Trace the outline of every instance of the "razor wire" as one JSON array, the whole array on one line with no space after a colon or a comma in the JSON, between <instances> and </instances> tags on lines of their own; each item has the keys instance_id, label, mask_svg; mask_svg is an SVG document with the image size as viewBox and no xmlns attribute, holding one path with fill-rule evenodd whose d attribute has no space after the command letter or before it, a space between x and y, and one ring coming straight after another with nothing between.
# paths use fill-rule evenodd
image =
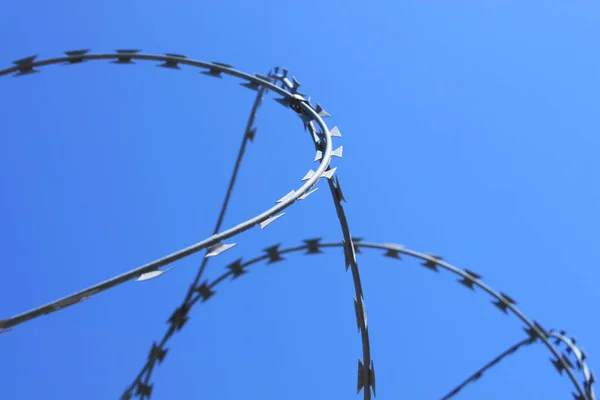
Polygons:
<instances>
[{"instance_id":1,"label":"razor wire","mask_svg":"<svg viewBox=\"0 0 600 400\"><path fill-rule=\"evenodd\" d=\"M152 393L151 375L157 363L161 364L167 353L166 342L188 322L190 309L199 302L205 302L215 294L214 288L228 277L235 279L247 273L247 268L265 259L268 264L284 260L283 254L305 250L305 254L322 253L322 248L341 247L344 253L346 271L351 270L355 292L354 303L358 330L361 335L362 359L358 359L357 394L362 390L365 400L376 394L374 365L371 354L364 297L356 255L362 248L385 250L384 257L401 260L400 254L422 260L424 267L436 272L441 268L462 277L459 283L473 290L477 286L496 300L492 303L507 315L509 310L526 325L527 338L512 346L447 394L443 399L449 399L457 394L469 384L478 380L486 371L521 348L539 341L555 356L551 361L560 374L566 373L578 393L572 393L576 400L596 400L593 388L595 377L586 364L586 353L577 346L575 338L567 338L564 331L545 330L537 322L530 320L516 308L516 301L505 294L494 290L481 281L481 276L466 269L462 270L447 263L439 256L420 253L396 244L380 244L364 242L351 236L349 226L342 203L346 202L335 167L330 166L333 157L342 157L343 146L333 150L332 143L333 137L342 137L337 127L329 128L322 119L331 116L317 103L314 107L309 98L298 90L301 85L294 77L289 78L287 69L276 68L266 75L241 73L231 65L218 62L197 61L180 54L168 53L161 55L144 54L137 50L117 50L113 53L90 54L88 49L64 52L65 56L36 61L37 55L13 61L14 66L0 71L0 75L24 76L40 72L39 68L56 64L70 65L99 60L109 61L114 64L134 64L134 60L159 62L158 67L180 71L181 66L200 68L203 74L220 79L224 74L244 80L241 85L257 92L226 194L212 235L192 245L100 283L42 306L0 321L0 333L7 332L17 325L75 304L96 294L135 278L140 281L156 278L173 268L170 264L202 250L207 252L181 304L168 319L169 328L161 340L153 343L144 367L122 395L121 400L127 400L137 395L140 399L149 399ZM258 215L221 232L221 227L247 144L253 141L256 133L254 122L257 111L264 97L270 91L281 96L275 100L299 116L315 147L316 155L313 161L319 163L318 169L310 169L301 181L305 184L277 200L275 205ZM304 245L280 250L280 243L265 249L265 254L245 262L240 258L226 267L228 271L211 282L207 280L200 284L209 259L237 245L225 241L257 225L262 229L284 215L283 211L298 200L302 200L317 190L316 186L321 178L326 178L343 236L342 242L322 243L320 238L304 240ZM575 367L583 377L581 385L574 373ZM565 354L555 348L564 343Z\"/></svg>"}]
</instances>

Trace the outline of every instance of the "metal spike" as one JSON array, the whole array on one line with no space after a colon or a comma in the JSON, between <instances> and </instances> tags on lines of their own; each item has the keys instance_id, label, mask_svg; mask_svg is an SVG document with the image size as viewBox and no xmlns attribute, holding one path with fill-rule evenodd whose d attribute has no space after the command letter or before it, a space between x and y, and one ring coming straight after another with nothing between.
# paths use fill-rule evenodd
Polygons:
<instances>
[{"instance_id":1,"label":"metal spike","mask_svg":"<svg viewBox=\"0 0 600 400\"><path fill-rule=\"evenodd\" d=\"M173 330L179 331L185 324L189 318L187 315L189 311L188 305L183 305L175 310L167 322L170 323Z\"/></svg>"},{"instance_id":2,"label":"metal spike","mask_svg":"<svg viewBox=\"0 0 600 400\"><path fill-rule=\"evenodd\" d=\"M240 84L240 85L252 90L257 91L259 91L258 90L260 86L259 84L253 81L249 82L244 82Z\"/></svg>"},{"instance_id":3,"label":"metal spike","mask_svg":"<svg viewBox=\"0 0 600 400\"><path fill-rule=\"evenodd\" d=\"M287 194L278 200L277 199L276 203L280 203L285 202L290 199L290 198L294 196L295 192L294 189Z\"/></svg>"},{"instance_id":4,"label":"metal spike","mask_svg":"<svg viewBox=\"0 0 600 400\"><path fill-rule=\"evenodd\" d=\"M247 137L250 142L254 142L254 139L256 134L257 128L253 127L254 128L249 129L246 134Z\"/></svg>"},{"instance_id":5,"label":"metal spike","mask_svg":"<svg viewBox=\"0 0 600 400\"><path fill-rule=\"evenodd\" d=\"M117 60L111 62L111 63L116 64L135 64L132 60L132 56L141 51L139 50L116 50L117 55Z\"/></svg>"},{"instance_id":6,"label":"metal spike","mask_svg":"<svg viewBox=\"0 0 600 400\"><path fill-rule=\"evenodd\" d=\"M269 264L280 261L283 261L284 259L281 255L279 250L280 244L275 245L265 249L264 250L269 258L267 264Z\"/></svg>"},{"instance_id":7,"label":"metal spike","mask_svg":"<svg viewBox=\"0 0 600 400\"><path fill-rule=\"evenodd\" d=\"M65 54L71 59L67 62L71 64L80 63L84 62L84 56L89 52L89 48L84 50L66 51Z\"/></svg>"},{"instance_id":8,"label":"metal spike","mask_svg":"<svg viewBox=\"0 0 600 400\"><path fill-rule=\"evenodd\" d=\"M229 269L232 273L232 279L238 278L240 276L247 273L249 271L246 271L242 265L242 258L240 258L232 263L225 268Z\"/></svg>"},{"instance_id":9,"label":"metal spike","mask_svg":"<svg viewBox=\"0 0 600 400\"><path fill-rule=\"evenodd\" d=\"M272 216L266 220L260 223L260 228L263 229L268 225L270 224L282 216L286 214L285 213L281 213L281 214L274 216Z\"/></svg>"},{"instance_id":10,"label":"metal spike","mask_svg":"<svg viewBox=\"0 0 600 400\"><path fill-rule=\"evenodd\" d=\"M325 118L330 117L330 114L328 113L317 103L316 106L316 111L317 113L320 117Z\"/></svg>"},{"instance_id":11,"label":"metal spike","mask_svg":"<svg viewBox=\"0 0 600 400\"><path fill-rule=\"evenodd\" d=\"M318 190L318 188L315 188L307 192L298 198L298 200L303 200L310 195Z\"/></svg>"},{"instance_id":12,"label":"metal spike","mask_svg":"<svg viewBox=\"0 0 600 400\"><path fill-rule=\"evenodd\" d=\"M157 359L160 364L163 360L166 355L168 350L160 347L154 342L151 349L149 354L148 359L152 361Z\"/></svg>"},{"instance_id":13,"label":"metal spike","mask_svg":"<svg viewBox=\"0 0 600 400\"><path fill-rule=\"evenodd\" d=\"M302 181L306 181L310 179L314 176L315 172L312 169L307 172L307 174L300 180Z\"/></svg>"},{"instance_id":14,"label":"metal spike","mask_svg":"<svg viewBox=\"0 0 600 400\"><path fill-rule=\"evenodd\" d=\"M317 238L313 239L307 239L302 241L307 245L307 250L305 254L314 254L323 253L323 252L320 248L320 244L321 238Z\"/></svg>"},{"instance_id":15,"label":"metal spike","mask_svg":"<svg viewBox=\"0 0 600 400\"><path fill-rule=\"evenodd\" d=\"M342 136L337 126L329 130L332 137L342 137Z\"/></svg>"},{"instance_id":16,"label":"metal spike","mask_svg":"<svg viewBox=\"0 0 600 400\"><path fill-rule=\"evenodd\" d=\"M321 150L317 150L314 160L314 162L318 161L322 159L323 154Z\"/></svg>"},{"instance_id":17,"label":"metal spike","mask_svg":"<svg viewBox=\"0 0 600 400\"><path fill-rule=\"evenodd\" d=\"M342 201L345 202L346 202L346 200L343 194L339 180L338 176L336 175L334 180L335 194L337 201L341 203Z\"/></svg>"},{"instance_id":18,"label":"metal spike","mask_svg":"<svg viewBox=\"0 0 600 400\"><path fill-rule=\"evenodd\" d=\"M374 362L372 359L371 362L369 374L369 380L373 393L374 397L376 397L376 384L374 366Z\"/></svg>"},{"instance_id":19,"label":"metal spike","mask_svg":"<svg viewBox=\"0 0 600 400\"><path fill-rule=\"evenodd\" d=\"M387 246L391 248L388 248L384 256L401 260L400 254L398 253L404 249L404 246L400 245L401 244L386 243L386 247Z\"/></svg>"},{"instance_id":20,"label":"metal spike","mask_svg":"<svg viewBox=\"0 0 600 400\"><path fill-rule=\"evenodd\" d=\"M323 173L321 177L323 178L330 179L332 178L334 174L337 169L337 167L335 167L333 168L328 170Z\"/></svg>"},{"instance_id":21,"label":"metal spike","mask_svg":"<svg viewBox=\"0 0 600 400\"><path fill-rule=\"evenodd\" d=\"M185 56L175 55L177 54L171 54L167 53L166 55L169 57L175 57L173 58L167 58L163 63L158 65L157 67L180 70L180 66L178 64L179 60L173 59L176 58L185 58Z\"/></svg>"},{"instance_id":22,"label":"metal spike","mask_svg":"<svg viewBox=\"0 0 600 400\"><path fill-rule=\"evenodd\" d=\"M294 91L299 87L301 86L301 84L293 75L292 78L292 87Z\"/></svg>"},{"instance_id":23,"label":"metal spike","mask_svg":"<svg viewBox=\"0 0 600 400\"><path fill-rule=\"evenodd\" d=\"M39 70L35 70L33 66L34 61L37 57L37 55L32 56L28 57L12 62L18 67L19 70L20 71L13 75L15 77L27 75L40 72Z\"/></svg>"},{"instance_id":24,"label":"metal spike","mask_svg":"<svg viewBox=\"0 0 600 400\"><path fill-rule=\"evenodd\" d=\"M135 281L139 281L138 282L150 280L160 276L169 271L173 269L175 267L170 267L170 268L163 270L159 270L159 269L144 273L138 277L139 278Z\"/></svg>"},{"instance_id":25,"label":"metal spike","mask_svg":"<svg viewBox=\"0 0 600 400\"><path fill-rule=\"evenodd\" d=\"M201 298L202 298L202 302L206 301L215 294L215 290L214 292L210 287L209 288L208 281L203 282L200 286L195 288L194 291L199 293Z\"/></svg>"},{"instance_id":26,"label":"metal spike","mask_svg":"<svg viewBox=\"0 0 600 400\"><path fill-rule=\"evenodd\" d=\"M209 68L209 70L200 72L205 75L217 78L222 79L222 73L219 69L213 68Z\"/></svg>"},{"instance_id":27,"label":"metal spike","mask_svg":"<svg viewBox=\"0 0 600 400\"><path fill-rule=\"evenodd\" d=\"M147 397L145 398L149 398L152 392L153 387L152 385L148 385L142 382L137 382L136 394L142 396L142 398Z\"/></svg>"},{"instance_id":28,"label":"metal spike","mask_svg":"<svg viewBox=\"0 0 600 400\"><path fill-rule=\"evenodd\" d=\"M358 363L358 377L357 390L357 394L360 393L361 390L364 386L364 365L363 365L361 360L359 358Z\"/></svg>"},{"instance_id":29,"label":"metal spike","mask_svg":"<svg viewBox=\"0 0 600 400\"><path fill-rule=\"evenodd\" d=\"M467 269L464 269L464 272L468 275L457 281L472 290L474 290L474 281L479 279L482 277L481 276Z\"/></svg>"},{"instance_id":30,"label":"metal spike","mask_svg":"<svg viewBox=\"0 0 600 400\"><path fill-rule=\"evenodd\" d=\"M563 370L565 370L565 366L563 364L561 359L553 360L555 359L550 359L553 365L557 370L560 375L562 375Z\"/></svg>"},{"instance_id":31,"label":"metal spike","mask_svg":"<svg viewBox=\"0 0 600 400\"><path fill-rule=\"evenodd\" d=\"M225 244L221 243L218 243L212 246L211 246L207 249L207 253L204 258L212 257L216 256L233 247L236 246L236 243Z\"/></svg>"},{"instance_id":32,"label":"metal spike","mask_svg":"<svg viewBox=\"0 0 600 400\"><path fill-rule=\"evenodd\" d=\"M427 260L423 263L421 265L436 272L439 272L438 265L434 260L441 260L442 258L438 256L434 255L430 255L428 256L434 259L432 260Z\"/></svg>"},{"instance_id":33,"label":"metal spike","mask_svg":"<svg viewBox=\"0 0 600 400\"><path fill-rule=\"evenodd\" d=\"M336 149L337 150L332 151L331 156L334 157L342 158L343 150L343 146L341 146Z\"/></svg>"}]
</instances>

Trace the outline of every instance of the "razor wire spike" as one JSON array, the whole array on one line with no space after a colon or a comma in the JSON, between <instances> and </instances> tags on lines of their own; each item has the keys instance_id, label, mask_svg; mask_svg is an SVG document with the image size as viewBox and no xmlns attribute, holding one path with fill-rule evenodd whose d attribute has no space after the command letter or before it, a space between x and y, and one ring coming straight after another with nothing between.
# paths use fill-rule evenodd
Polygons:
<instances>
[{"instance_id":1,"label":"razor wire spike","mask_svg":"<svg viewBox=\"0 0 600 400\"><path fill-rule=\"evenodd\" d=\"M214 67L208 67L208 70L200 72L202 73L202 74L213 77L217 78L222 79L222 71L216 66L212 66Z\"/></svg>"},{"instance_id":2,"label":"razor wire spike","mask_svg":"<svg viewBox=\"0 0 600 400\"><path fill-rule=\"evenodd\" d=\"M337 149L332 151L331 156L334 157L342 158L343 150L343 146L339 146Z\"/></svg>"},{"instance_id":3,"label":"razor wire spike","mask_svg":"<svg viewBox=\"0 0 600 400\"><path fill-rule=\"evenodd\" d=\"M282 213L277 215L269 217L268 219L264 221L259 224L261 229L264 229L265 227L273 222L284 215L286 214L284 213Z\"/></svg>"},{"instance_id":4,"label":"razor wire spike","mask_svg":"<svg viewBox=\"0 0 600 400\"><path fill-rule=\"evenodd\" d=\"M166 355L168 350L163 348L159 346L154 342L153 341L152 347L148 356L148 359L152 361L157 359L160 364L163 360Z\"/></svg>"},{"instance_id":5,"label":"razor wire spike","mask_svg":"<svg viewBox=\"0 0 600 400\"><path fill-rule=\"evenodd\" d=\"M391 243L384 244L388 247L384 256L400 260L402 259L398 252L402 251L405 247L403 245Z\"/></svg>"},{"instance_id":6,"label":"razor wire spike","mask_svg":"<svg viewBox=\"0 0 600 400\"><path fill-rule=\"evenodd\" d=\"M18 72L12 76L17 77L35 73L39 73L40 71L34 69L33 65L34 61L37 57L37 55L33 55L22 59L17 60L13 62L18 68Z\"/></svg>"},{"instance_id":7,"label":"razor wire spike","mask_svg":"<svg viewBox=\"0 0 600 400\"><path fill-rule=\"evenodd\" d=\"M194 288L194 292L200 293L199 294L202 299L202 303L206 301L216 293L212 290L208 284L208 281L204 281L201 285Z\"/></svg>"},{"instance_id":8,"label":"razor wire spike","mask_svg":"<svg viewBox=\"0 0 600 400\"><path fill-rule=\"evenodd\" d=\"M311 194L317 191L318 189L319 188L315 188L307 192L298 198L298 200L303 200Z\"/></svg>"},{"instance_id":9,"label":"razor wire spike","mask_svg":"<svg viewBox=\"0 0 600 400\"><path fill-rule=\"evenodd\" d=\"M306 181L313 177L315 173L316 172L311 169L307 173L302 179L301 181Z\"/></svg>"},{"instance_id":10,"label":"razor wire spike","mask_svg":"<svg viewBox=\"0 0 600 400\"><path fill-rule=\"evenodd\" d=\"M592 384L596 382L596 377L594 372L592 371L590 371L590 376L589 380L590 384Z\"/></svg>"},{"instance_id":11,"label":"razor wire spike","mask_svg":"<svg viewBox=\"0 0 600 400\"><path fill-rule=\"evenodd\" d=\"M334 191L337 202L341 204L342 201L346 203L346 200L343 194L339 180L338 175L336 175L334 181L334 187L335 191Z\"/></svg>"},{"instance_id":12,"label":"razor wire spike","mask_svg":"<svg viewBox=\"0 0 600 400\"><path fill-rule=\"evenodd\" d=\"M375 396L375 383L374 378L375 378L373 361L371 360L370 364L370 368L364 365L363 364L359 357L358 362L358 376L357 395L365 385L365 378L366 380L366 384L372 388Z\"/></svg>"},{"instance_id":13,"label":"razor wire spike","mask_svg":"<svg viewBox=\"0 0 600 400\"><path fill-rule=\"evenodd\" d=\"M171 324L171 329L179 331L185 324L188 321L189 317L188 318L189 306L185 304L180 307L176 309L170 317L167 323Z\"/></svg>"},{"instance_id":14,"label":"razor wire spike","mask_svg":"<svg viewBox=\"0 0 600 400\"><path fill-rule=\"evenodd\" d=\"M289 193L282 197L278 200L277 199L276 203L280 203L284 202L288 200L295 195L295 190L291 190Z\"/></svg>"},{"instance_id":15,"label":"razor wire spike","mask_svg":"<svg viewBox=\"0 0 600 400\"><path fill-rule=\"evenodd\" d=\"M317 150L316 153L314 160L314 162L318 161L322 159L323 154L321 150Z\"/></svg>"},{"instance_id":16,"label":"razor wire spike","mask_svg":"<svg viewBox=\"0 0 600 400\"><path fill-rule=\"evenodd\" d=\"M576 394L572 392L572 393L574 400L585 400L585 397L584 399L583 395Z\"/></svg>"},{"instance_id":17,"label":"razor wire spike","mask_svg":"<svg viewBox=\"0 0 600 400\"><path fill-rule=\"evenodd\" d=\"M140 282L141 281L145 281L153 279L160 276L169 271L173 269L175 267L171 267L164 270L162 270L158 269L141 274L136 281Z\"/></svg>"},{"instance_id":18,"label":"razor wire spike","mask_svg":"<svg viewBox=\"0 0 600 400\"><path fill-rule=\"evenodd\" d=\"M581 348L580 351L582 361L585 361L587 358L587 354L583 348Z\"/></svg>"},{"instance_id":19,"label":"razor wire spike","mask_svg":"<svg viewBox=\"0 0 600 400\"><path fill-rule=\"evenodd\" d=\"M266 264L271 264L276 262L285 260L281 255L280 250L279 252L280 243L262 250L266 252L269 259Z\"/></svg>"},{"instance_id":20,"label":"razor wire spike","mask_svg":"<svg viewBox=\"0 0 600 400\"><path fill-rule=\"evenodd\" d=\"M240 85L245 87L254 91L256 91L258 90L260 86L257 82L253 81L248 81L250 82L246 82L240 83Z\"/></svg>"},{"instance_id":21,"label":"razor wire spike","mask_svg":"<svg viewBox=\"0 0 600 400\"><path fill-rule=\"evenodd\" d=\"M553 365L556 369L561 376L564 369L565 371L566 369L566 367L564 363L563 364L563 359L562 357L555 360L556 359L550 359Z\"/></svg>"},{"instance_id":22,"label":"razor wire spike","mask_svg":"<svg viewBox=\"0 0 600 400\"><path fill-rule=\"evenodd\" d=\"M500 298L502 299L498 299L495 301L493 301L493 304L506 314L507 314L508 304L512 304L513 306L517 302L510 297L502 292L499 292Z\"/></svg>"},{"instance_id":23,"label":"razor wire spike","mask_svg":"<svg viewBox=\"0 0 600 400\"><path fill-rule=\"evenodd\" d=\"M165 54L168 58L161 64L158 65L158 67L170 69L173 69L180 70L180 68L178 64L179 60L176 59L179 58L186 58L186 56L176 54L172 53L165 53Z\"/></svg>"},{"instance_id":24,"label":"razor wire spike","mask_svg":"<svg viewBox=\"0 0 600 400\"><path fill-rule=\"evenodd\" d=\"M123 393L123 394L120 399L121 400L131 400L132 396L131 391L131 389Z\"/></svg>"},{"instance_id":25,"label":"razor wire spike","mask_svg":"<svg viewBox=\"0 0 600 400\"><path fill-rule=\"evenodd\" d=\"M359 333L363 329L367 329L367 319L365 306L363 298L361 294L359 302L357 298L353 298L354 302L356 316L357 322L357 326Z\"/></svg>"},{"instance_id":26,"label":"razor wire spike","mask_svg":"<svg viewBox=\"0 0 600 400\"><path fill-rule=\"evenodd\" d=\"M224 244L220 242L208 247L207 252L207 253L204 258L212 257L216 256L230 249L235 246L236 246L237 243Z\"/></svg>"},{"instance_id":27,"label":"razor wire spike","mask_svg":"<svg viewBox=\"0 0 600 400\"><path fill-rule=\"evenodd\" d=\"M292 78L292 93L296 93L298 88L302 85L301 84L293 75Z\"/></svg>"},{"instance_id":28,"label":"razor wire spike","mask_svg":"<svg viewBox=\"0 0 600 400\"><path fill-rule=\"evenodd\" d=\"M323 238L316 238L312 239L306 239L302 241L306 244L307 250L304 254L314 254L323 253L323 252L320 247L320 242Z\"/></svg>"},{"instance_id":29,"label":"razor wire spike","mask_svg":"<svg viewBox=\"0 0 600 400\"><path fill-rule=\"evenodd\" d=\"M89 51L89 49L83 49L85 50L65 51L65 53L69 58L68 63L72 64L85 62L84 61L84 57Z\"/></svg>"},{"instance_id":30,"label":"razor wire spike","mask_svg":"<svg viewBox=\"0 0 600 400\"><path fill-rule=\"evenodd\" d=\"M248 129L247 133L246 131L246 136L250 142L254 142L254 139L256 134L257 128L255 127Z\"/></svg>"},{"instance_id":31,"label":"razor wire spike","mask_svg":"<svg viewBox=\"0 0 600 400\"><path fill-rule=\"evenodd\" d=\"M372 359L371 362L369 374L370 384L373 391L373 394L375 398L376 396L376 384L374 366L374 362Z\"/></svg>"},{"instance_id":32,"label":"razor wire spike","mask_svg":"<svg viewBox=\"0 0 600 400\"><path fill-rule=\"evenodd\" d=\"M527 328L523 328L523 329L532 340L536 340L540 337L536 331L531 327L525 327ZM541 331L543 335L547 336L546 332L545 331L536 321L532 321L534 326L540 331Z\"/></svg>"},{"instance_id":33,"label":"razor wire spike","mask_svg":"<svg viewBox=\"0 0 600 400\"><path fill-rule=\"evenodd\" d=\"M243 268L242 263L242 258L240 258L235 261L227 266L226 268L230 270L232 274L232 280L237 278L244 274L246 274L248 271Z\"/></svg>"},{"instance_id":34,"label":"razor wire spike","mask_svg":"<svg viewBox=\"0 0 600 400\"><path fill-rule=\"evenodd\" d=\"M326 170L322 175L321 177L323 178L330 179L332 178L334 174L337 169L337 167L334 167L334 168Z\"/></svg>"},{"instance_id":35,"label":"razor wire spike","mask_svg":"<svg viewBox=\"0 0 600 400\"><path fill-rule=\"evenodd\" d=\"M325 118L330 117L330 114L326 111L317 103L316 105L316 109L315 110L320 117Z\"/></svg>"},{"instance_id":36,"label":"razor wire spike","mask_svg":"<svg viewBox=\"0 0 600 400\"><path fill-rule=\"evenodd\" d=\"M329 130L332 137L342 137L342 136L337 126L335 126Z\"/></svg>"},{"instance_id":37,"label":"razor wire spike","mask_svg":"<svg viewBox=\"0 0 600 400\"><path fill-rule=\"evenodd\" d=\"M428 259L424 262L421 265L427 268L436 272L439 272L438 265L439 264L435 261L442 260L442 257L436 255L430 254L427 256L431 258L432 259Z\"/></svg>"},{"instance_id":38,"label":"razor wire spike","mask_svg":"<svg viewBox=\"0 0 600 400\"><path fill-rule=\"evenodd\" d=\"M136 394L141 396L142 399L147 398L145 399L149 399L151 395L153 387L152 385L148 385L140 381L137 382Z\"/></svg>"},{"instance_id":39,"label":"razor wire spike","mask_svg":"<svg viewBox=\"0 0 600 400\"><path fill-rule=\"evenodd\" d=\"M131 60L135 54L140 52L140 50L116 50L117 55L117 60L111 62L111 63L116 64L133 64L135 63Z\"/></svg>"},{"instance_id":40,"label":"razor wire spike","mask_svg":"<svg viewBox=\"0 0 600 400\"><path fill-rule=\"evenodd\" d=\"M482 277L481 276L467 269L462 270L467 274L467 276L463 276L462 279L458 280L458 282L472 290L474 290L474 280L478 280Z\"/></svg>"}]
</instances>

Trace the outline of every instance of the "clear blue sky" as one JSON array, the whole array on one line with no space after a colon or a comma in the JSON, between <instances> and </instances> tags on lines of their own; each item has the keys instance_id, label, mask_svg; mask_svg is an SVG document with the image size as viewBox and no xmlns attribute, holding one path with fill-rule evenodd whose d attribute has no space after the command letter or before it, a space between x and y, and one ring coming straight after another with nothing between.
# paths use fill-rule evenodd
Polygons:
<instances>
[{"instance_id":1,"label":"clear blue sky","mask_svg":"<svg viewBox=\"0 0 600 400\"><path fill-rule=\"evenodd\" d=\"M180 53L199 60L227 62L246 72L266 73L273 65L284 65L331 115L343 136L344 158L336 161L352 233L374 242L397 242L419 251L437 253L452 263L479 273L489 285L516 299L521 310L547 328L567 329L586 348L591 366L600 365L598 248L600 144L597 106L600 87L600 7L595 1L394 1L365 3L352 1L254 2L55 1L51 2L8 2L0 15L3 65L36 53L43 59L81 48L104 53L121 48L138 48L147 53ZM188 68L172 72L141 62L132 67L92 61L84 65L47 67L38 75L1 80L0 251L3 257L0 284L0 319L16 314L133 268L209 236L215 223L254 96L233 79L215 80ZM321 256L290 255L285 263L257 266L241 280L222 283L213 299L194 308L188 325L171 341L165 362L155 370L153 399L347 399L356 397L356 363L361 354L353 307L351 274L345 272L342 251L334 248ZM521 322L494 309L487 294L465 290L449 273L434 274L410 260L396 262L371 251L359 257L380 399L439 399L459 382L524 335ZM143 283L129 282L81 304L22 325L0 337L0 382L3 399L116 399L141 369L153 341L163 336L169 315L180 303L202 257L199 253L159 279ZM248 149L225 223L226 229L266 209L298 184L312 164L314 150L297 117L269 97L258 112L256 141ZM234 259L253 257L275 242L290 247L311 236L340 241L342 234L324 181L319 190L263 231L256 228L237 237L238 246L210 262L206 278L214 278ZM572 388L567 378L558 376L544 347L526 347L463 391L459 399L568 399Z\"/></svg>"}]
</instances>

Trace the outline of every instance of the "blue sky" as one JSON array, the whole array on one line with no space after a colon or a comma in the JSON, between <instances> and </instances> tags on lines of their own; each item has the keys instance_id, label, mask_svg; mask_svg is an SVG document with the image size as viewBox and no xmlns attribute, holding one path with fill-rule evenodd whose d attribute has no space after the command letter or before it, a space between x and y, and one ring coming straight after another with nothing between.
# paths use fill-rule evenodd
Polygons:
<instances>
[{"instance_id":1,"label":"blue sky","mask_svg":"<svg viewBox=\"0 0 600 400\"><path fill-rule=\"evenodd\" d=\"M343 159L333 161L348 202L345 206L352 233L369 241L401 243L414 250L438 254L455 265L477 272L488 285L515 298L521 311L547 328L567 329L587 351L592 368L600 354L597 317L599 270L596 265L600 154L597 94L600 88L600 5L591 1L486 1L290 2L80 2L61 0L45 3L13 2L4 6L0 19L3 65L27 56L54 57L67 50L88 49L100 53L134 47L151 54L180 53L199 60L227 62L246 72L267 73L275 64L287 67L306 91L333 116L326 122L342 131ZM213 80L192 69L164 70L146 62L124 67L100 61L73 66L51 66L30 77L2 77L2 120L0 168L0 250L4 256L0 284L0 319L19 313L128 270L203 239L212 233L255 94L231 79ZM205 398L250 399L363 398L356 395L356 364L361 352L354 314L352 276L344 271L343 252L338 248L317 256L289 255L284 263L255 265L244 278L220 284L214 297L193 309L189 323L170 342L165 362L153 372L154 399ZM381 252L367 251L359 256L379 398L438 399L475 370L524 337L519 320L495 310L486 294L465 290L449 273L434 274L408 259L400 262L381 257ZM78 305L19 326L0 337L2 391L5 399L116 399L138 374L152 345L167 329L166 321L180 302L202 258L198 253L162 277L145 283L129 282ZM298 186L312 163L315 151L298 118L269 97L258 112L256 141L248 147L224 225L226 229L270 207L274 201ZM262 231L256 227L236 238L237 247L210 261L205 278L214 279L236 258L253 258L275 242L287 248L314 236L337 242L343 237L324 180L319 191L288 209L286 215ZM571 382L555 372L546 349L538 345L521 350L456 396L461 399L570 399Z\"/></svg>"}]
</instances>

